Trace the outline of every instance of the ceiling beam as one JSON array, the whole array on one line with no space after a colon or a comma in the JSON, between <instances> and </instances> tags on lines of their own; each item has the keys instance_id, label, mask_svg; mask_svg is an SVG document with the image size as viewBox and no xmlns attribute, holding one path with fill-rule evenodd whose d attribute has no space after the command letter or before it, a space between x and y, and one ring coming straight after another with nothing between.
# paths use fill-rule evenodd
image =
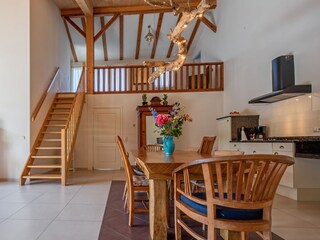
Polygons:
<instances>
[{"instance_id":1,"label":"ceiling beam","mask_svg":"<svg viewBox=\"0 0 320 240\"><path fill-rule=\"evenodd\" d=\"M140 47L141 40L142 28L144 15L142 14L140 14L139 17L138 29L137 36L136 48L135 59L139 59Z\"/></svg>"},{"instance_id":2,"label":"ceiling beam","mask_svg":"<svg viewBox=\"0 0 320 240\"><path fill-rule=\"evenodd\" d=\"M67 34L70 45L71 50L73 58L75 62L78 62L78 60L75 50L72 39L69 29L66 19L63 19L64 24L66 29Z\"/></svg>"},{"instance_id":3,"label":"ceiling beam","mask_svg":"<svg viewBox=\"0 0 320 240\"><path fill-rule=\"evenodd\" d=\"M107 44L106 39L106 35L105 31L102 35L103 53L104 51L104 61L108 61L108 57ZM101 28L105 25L104 17L102 15L100 18Z\"/></svg>"},{"instance_id":4,"label":"ceiling beam","mask_svg":"<svg viewBox=\"0 0 320 240\"><path fill-rule=\"evenodd\" d=\"M86 37L86 33L74 22L68 17L64 17L64 19L70 23L85 39Z\"/></svg>"},{"instance_id":5,"label":"ceiling beam","mask_svg":"<svg viewBox=\"0 0 320 240\"><path fill-rule=\"evenodd\" d=\"M165 57L170 58L171 56L174 45L173 41L170 41L170 44L167 54L167 56ZM177 25L181 18L182 14L179 14L176 25Z\"/></svg>"},{"instance_id":6,"label":"ceiling beam","mask_svg":"<svg viewBox=\"0 0 320 240\"><path fill-rule=\"evenodd\" d=\"M191 46L193 41L198 29L201 22L201 20L197 19L197 20L196 22L193 30L187 45L187 49L189 52L189 50Z\"/></svg>"},{"instance_id":7,"label":"ceiling beam","mask_svg":"<svg viewBox=\"0 0 320 240\"><path fill-rule=\"evenodd\" d=\"M124 33L123 34L124 24L123 15L120 15L119 23L119 27L120 37L119 36L120 46L119 44L120 48L120 60L123 60L124 50L124 41L123 37Z\"/></svg>"},{"instance_id":8,"label":"ceiling beam","mask_svg":"<svg viewBox=\"0 0 320 240\"><path fill-rule=\"evenodd\" d=\"M75 0L76 4L77 3L84 14L84 15L89 16L93 16L93 5L92 0Z\"/></svg>"},{"instance_id":9,"label":"ceiling beam","mask_svg":"<svg viewBox=\"0 0 320 240\"><path fill-rule=\"evenodd\" d=\"M123 6L111 7L103 7L93 8L93 14L96 15L111 15L118 14L125 15L146 14L163 13L168 12L172 12L172 8L166 7L156 7L144 4L144 5ZM75 8L77 9L62 9L61 11L61 15L64 16L83 16L84 14L80 8ZM199 4L196 2L190 2L190 8L194 8ZM215 2L210 9L214 9L216 6L216 0Z\"/></svg>"},{"instance_id":10,"label":"ceiling beam","mask_svg":"<svg viewBox=\"0 0 320 240\"><path fill-rule=\"evenodd\" d=\"M217 28L215 24L211 22L205 17L204 16L199 19L209 28L214 32L217 32Z\"/></svg>"},{"instance_id":11,"label":"ceiling beam","mask_svg":"<svg viewBox=\"0 0 320 240\"><path fill-rule=\"evenodd\" d=\"M99 39L100 36L113 24L117 18L118 18L119 14L115 14L101 29L94 37L94 41L97 41L95 40Z\"/></svg>"},{"instance_id":12,"label":"ceiling beam","mask_svg":"<svg viewBox=\"0 0 320 240\"><path fill-rule=\"evenodd\" d=\"M151 59L153 59L155 57L157 45L159 38L161 28L163 19L164 13L160 13L158 18L157 29L155 34L155 38L154 41L151 55Z\"/></svg>"}]
</instances>

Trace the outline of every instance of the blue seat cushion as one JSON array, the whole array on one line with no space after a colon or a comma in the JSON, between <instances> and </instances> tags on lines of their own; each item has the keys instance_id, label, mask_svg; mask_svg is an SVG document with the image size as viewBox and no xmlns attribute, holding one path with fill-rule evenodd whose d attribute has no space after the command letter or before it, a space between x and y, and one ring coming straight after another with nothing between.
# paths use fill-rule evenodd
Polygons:
<instances>
[{"instance_id":1,"label":"blue seat cushion","mask_svg":"<svg viewBox=\"0 0 320 240\"><path fill-rule=\"evenodd\" d=\"M263 209L243 209L229 208L217 205L216 215L218 219L219 218L233 220L253 220L262 219ZM180 200L192 208L202 213L207 214L207 207L204 205L195 202L189 199L182 195L181 194ZM198 193L193 193L193 197L194 196L201 199L206 200L206 193L204 192L196 192ZM227 193L224 193L224 197L227 198ZM217 192L215 196L218 196ZM233 194L233 198L235 197Z\"/></svg>"}]
</instances>

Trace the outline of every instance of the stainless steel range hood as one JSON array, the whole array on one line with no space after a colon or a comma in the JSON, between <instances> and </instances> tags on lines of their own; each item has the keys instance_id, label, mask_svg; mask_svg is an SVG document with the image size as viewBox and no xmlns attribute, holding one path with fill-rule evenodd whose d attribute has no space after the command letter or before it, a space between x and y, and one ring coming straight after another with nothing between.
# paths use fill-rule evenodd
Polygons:
<instances>
[{"instance_id":1,"label":"stainless steel range hood","mask_svg":"<svg viewBox=\"0 0 320 240\"><path fill-rule=\"evenodd\" d=\"M273 92L255 98L250 100L248 104L255 103L271 103L280 101L298 96L312 92L312 87L310 84L304 85L295 85L294 72L294 60L293 55L285 55L276 58L272 62L272 80Z\"/></svg>"}]
</instances>

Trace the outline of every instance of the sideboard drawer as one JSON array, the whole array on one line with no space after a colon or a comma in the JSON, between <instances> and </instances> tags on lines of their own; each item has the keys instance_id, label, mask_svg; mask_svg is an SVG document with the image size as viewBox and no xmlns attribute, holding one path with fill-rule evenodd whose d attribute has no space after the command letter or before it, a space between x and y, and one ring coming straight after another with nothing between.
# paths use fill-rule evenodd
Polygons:
<instances>
[{"instance_id":1,"label":"sideboard drawer","mask_svg":"<svg viewBox=\"0 0 320 240\"><path fill-rule=\"evenodd\" d=\"M274 141L273 146L273 151L280 151L293 152L294 150L294 143L281 142L277 142L275 143Z\"/></svg>"}]
</instances>

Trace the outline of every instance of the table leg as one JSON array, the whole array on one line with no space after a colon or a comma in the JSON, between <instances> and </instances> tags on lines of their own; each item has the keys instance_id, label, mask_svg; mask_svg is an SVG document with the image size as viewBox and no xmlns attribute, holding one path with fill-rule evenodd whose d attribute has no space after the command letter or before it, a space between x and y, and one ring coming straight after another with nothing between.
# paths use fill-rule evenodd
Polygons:
<instances>
[{"instance_id":1,"label":"table leg","mask_svg":"<svg viewBox=\"0 0 320 240\"><path fill-rule=\"evenodd\" d=\"M231 231L223 229L220 229L220 236L225 240L244 240L245 238L245 233L243 232L239 232Z\"/></svg>"},{"instance_id":2,"label":"table leg","mask_svg":"<svg viewBox=\"0 0 320 240\"><path fill-rule=\"evenodd\" d=\"M149 192L150 196L149 205L149 210L150 232L150 239L155 240L167 240L167 207L168 203L167 196L167 180L157 180L149 179Z\"/></svg>"}]
</instances>

